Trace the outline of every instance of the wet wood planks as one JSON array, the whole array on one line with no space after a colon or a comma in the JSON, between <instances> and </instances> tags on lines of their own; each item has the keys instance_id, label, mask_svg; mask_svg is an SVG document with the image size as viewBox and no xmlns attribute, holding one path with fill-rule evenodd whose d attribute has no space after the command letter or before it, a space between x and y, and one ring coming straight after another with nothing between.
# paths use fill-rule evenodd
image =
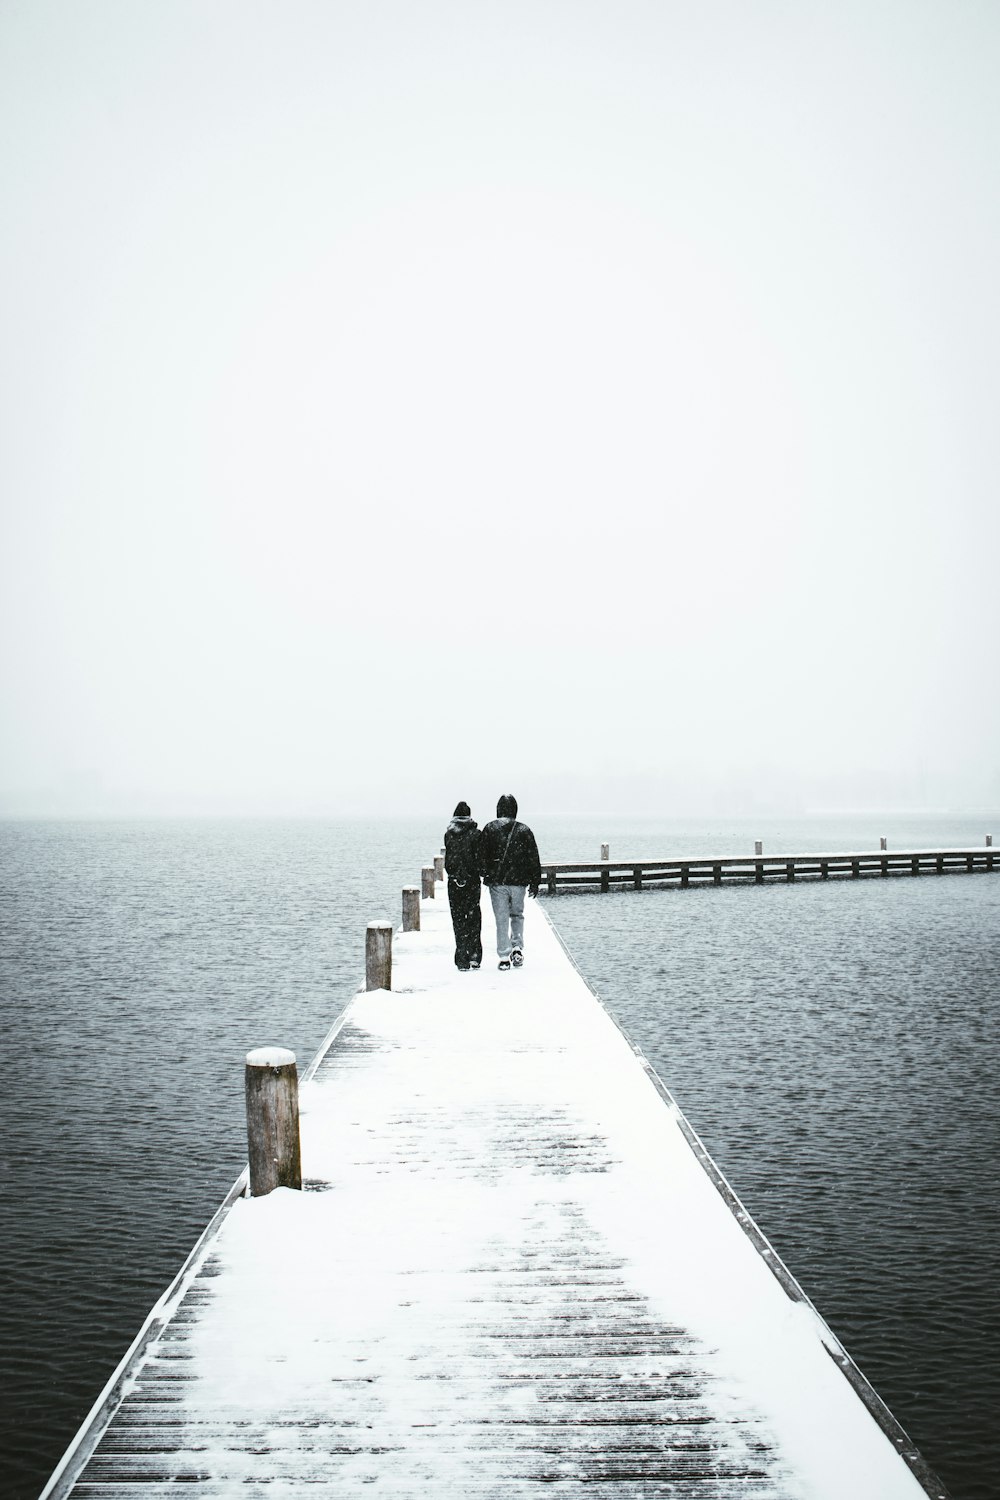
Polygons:
<instances>
[{"instance_id":1,"label":"wet wood planks","mask_svg":"<svg viewBox=\"0 0 1000 1500\"><path fill-rule=\"evenodd\" d=\"M252 1201L235 1195L155 1312L45 1494L107 1500L154 1496L229 1496L556 1497L560 1500L751 1500L897 1500L945 1493L748 1217L671 1098L582 981L538 906L528 902L525 968L500 974L490 957L478 974L453 969L447 903L439 898L421 902L422 931L395 936L394 989L355 998L302 1091L304 1192L279 1191Z\"/></svg>"}]
</instances>

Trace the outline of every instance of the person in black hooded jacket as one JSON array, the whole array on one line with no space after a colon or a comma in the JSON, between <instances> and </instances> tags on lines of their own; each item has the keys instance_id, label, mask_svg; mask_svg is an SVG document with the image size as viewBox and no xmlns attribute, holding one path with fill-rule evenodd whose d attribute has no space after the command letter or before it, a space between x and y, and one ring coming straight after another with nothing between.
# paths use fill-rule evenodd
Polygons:
<instances>
[{"instance_id":1,"label":"person in black hooded jacket","mask_svg":"<svg viewBox=\"0 0 1000 1500\"><path fill-rule=\"evenodd\" d=\"M500 796L497 806L497 818L486 825L480 835L479 848L480 868L491 896L497 931L498 967L503 970L521 966L523 959L524 897L527 889L533 897L537 896L541 874L540 860L535 838L530 828L516 819L517 803L513 795Z\"/></svg>"},{"instance_id":2,"label":"person in black hooded jacket","mask_svg":"<svg viewBox=\"0 0 1000 1500\"><path fill-rule=\"evenodd\" d=\"M479 853L478 848L480 835L476 821L472 819L470 805L460 800L444 835L445 869L448 876L448 894L456 946L455 963L459 970L479 969L482 960Z\"/></svg>"}]
</instances>

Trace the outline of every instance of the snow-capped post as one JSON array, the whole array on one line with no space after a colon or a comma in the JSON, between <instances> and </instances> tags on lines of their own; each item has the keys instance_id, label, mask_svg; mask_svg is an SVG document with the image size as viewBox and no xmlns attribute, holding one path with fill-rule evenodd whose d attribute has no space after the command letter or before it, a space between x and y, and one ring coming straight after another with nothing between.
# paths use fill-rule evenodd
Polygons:
<instances>
[{"instance_id":1,"label":"snow-capped post","mask_svg":"<svg viewBox=\"0 0 1000 1500\"><path fill-rule=\"evenodd\" d=\"M880 851L887 851L887 838L883 835L880 839Z\"/></svg>"},{"instance_id":2,"label":"snow-capped post","mask_svg":"<svg viewBox=\"0 0 1000 1500\"><path fill-rule=\"evenodd\" d=\"M402 928L404 932L420 931L420 888L416 886L402 887Z\"/></svg>"},{"instance_id":3,"label":"snow-capped post","mask_svg":"<svg viewBox=\"0 0 1000 1500\"><path fill-rule=\"evenodd\" d=\"M434 868L432 867L423 867L421 871L422 897L433 899L435 894L434 890L435 878Z\"/></svg>"},{"instance_id":4,"label":"snow-capped post","mask_svg":"<svg viewBox=\"0 0 1000 1500\"><path fill-rule=\"evenodd\" d=\"M441 856L435 856L433 861L434 875L435 880L440 881L444 881L444 858Z\"/></svg>"},{"instance_id":5,"label":"snow-capped post","mask_svg":"<svg viewBox=\"0 0 1000 1500\"><path fill-rule=\"evenodd\" d=\"M762 841L755 841L754 850L755 856L759 857L762 856L763 848Z\"/></svg>"},{"instance_id":6,"label":"snow-capped post","mask_svg":"<svg viewBox=\"0 0 1000 1500\"><path fill-rule=\"evenodd\" d=\"M366 990L391 990L392 943L393 927L391 922L381 920L368 923L366 934Z\"/></svg>"},{"instance_id":7,"label":"snow-capped post","mask_svg":"<svg viewBox=\"0 0 1000 1500\"><path fill-rule=\"evenodd\" d=\"M601 843L601 860L605 861L609 860L609 843Z\"/></svg>"},{"instance_id":8,"label":"snow-capped post","mask_svg":"<svg viewBox=\"0 0 1000 1500\"><path fill-rule=\"evenodd\" d=\"M266 1047L253 1050L246 1055L245 1086L248 1148L251 1197L262 1196L279 1187L302 1189L297 1070L294 1052L278 1047Z\"/></svg>"},{"instance_id":9,"label":"snow-capped post","mask_svg":"<svg viewBox=\"0 0 1000 1500\"><path fill-rule=\"evenodd\" d=\"M992 847L993 839L992 834L986 834L986 847Z\"/></svg>"}]
</instances>

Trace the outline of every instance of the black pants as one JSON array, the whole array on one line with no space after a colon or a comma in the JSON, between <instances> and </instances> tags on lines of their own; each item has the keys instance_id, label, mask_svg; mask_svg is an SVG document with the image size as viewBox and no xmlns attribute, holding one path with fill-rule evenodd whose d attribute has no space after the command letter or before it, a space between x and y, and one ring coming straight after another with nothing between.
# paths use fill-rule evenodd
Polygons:
<instances>
[{"instance_id":1,"label":"black pants","mask_svg":"<svg viewBox=\"0 0 1000 1500\"><path fill-rule=\"evenodd\" d=\"M463 970L473 963L480 964L482 959L480 894L480 879L476 877L461 885L449 877L448 882L448 895L456 944L455 957L456 966Z\"/></svg>"}]
</instances>

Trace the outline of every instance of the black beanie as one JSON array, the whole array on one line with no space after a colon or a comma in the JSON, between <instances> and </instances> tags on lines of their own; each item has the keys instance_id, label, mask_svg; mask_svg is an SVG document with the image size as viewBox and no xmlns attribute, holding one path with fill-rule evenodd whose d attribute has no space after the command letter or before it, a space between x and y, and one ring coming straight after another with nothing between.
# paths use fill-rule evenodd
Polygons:
<instances>
[{"instance_id":1,"label":"black beanie","mask_svg":"<svg viewBox=\"0 0 1000 1500\"><path fill-rule=\"evenodd\" d=\"M469 805L464 801L460 801L457 805L454 810L453 816L460 817L467 817L471 816L471 810Z\"/></svg>"},{"instance_id":2,"label":"black beanie","mask_svg":"<svg viewBox=\"0 0 1000 1500\"><path fill-rule=\"evenodd\" d=\"M497 806L497 818L507 817L516 818L518 808L516 798L510 794L506 794L500 797Z\"/></svg>"}]
</instances>

